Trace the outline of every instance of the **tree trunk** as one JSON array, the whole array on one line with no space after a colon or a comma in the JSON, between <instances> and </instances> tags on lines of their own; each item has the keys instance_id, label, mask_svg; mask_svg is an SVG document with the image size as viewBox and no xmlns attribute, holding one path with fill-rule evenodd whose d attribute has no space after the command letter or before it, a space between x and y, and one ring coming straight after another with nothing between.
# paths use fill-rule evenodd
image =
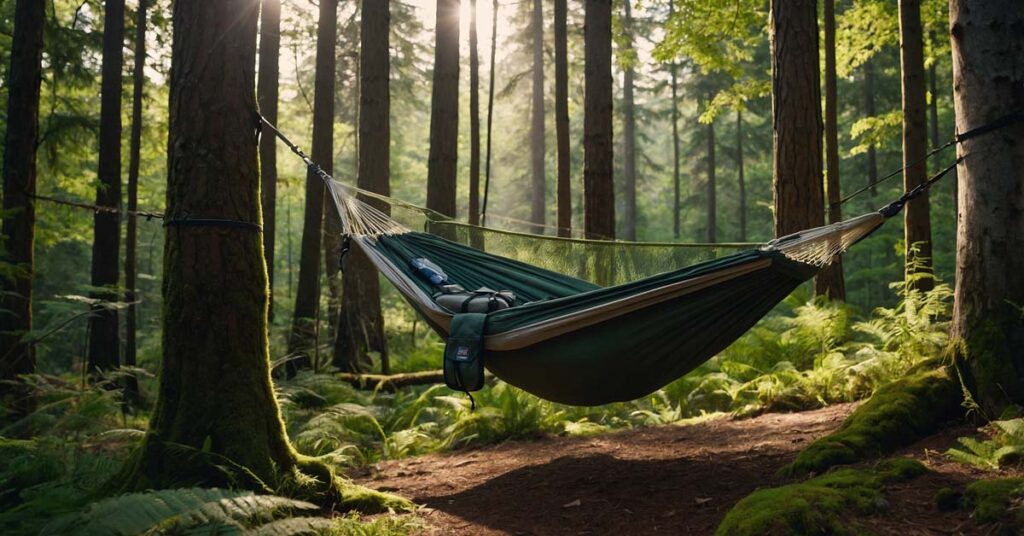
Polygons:
<instances>
[{"instance_id":1,"label":"tree trunk","mask_svg":"<svg viewBox=\"0 0 1024 536\"><path fill-rule=\"evenodd\" d=\"M822 162L822 122L820 104L817 16L816 0L772 0L770 9L772 64L773 155L773 182L776 236L780 237L798 231L822 225L824 220Z\"/></svg>"},{"instance_id":2,"label":"tree trunk","mask_svg":"<svg viewBox=\"0 0 1024 536\"><path fill-rule=\"evenodd\" d=\"M487 115L487 140L483 200L481 210L481 225L486 225L486 216L489 188L491 176L492 148L492 132L496 74L496 60L497 28L499 5L499 0L493 0L492 7L492 24L489 72L489 89Z\"/></svg>"},{"instance_id":3,"label":"tree trunk","mask_svg":"<svg viewBox=\"0 0 1024 536\"><path fill-rule=\"evenodd\" d=\"M927 167L924 159L927 152L927 141L926 102L922 28L920 13L920 0L899 0L901 78L902 84L903 136L904 189L909 191L927 180ZM904 210L906 267L906 281L911 289L926 291L933 288L931 232L928 193L908 202Z\"/></svg>"},{"instance_id":4,"label":"tree trunk","mask_svg":"<svg viewBox=\"0 0 1024 536\"><path fill-rule=\"evenodd\" d=\"M481 157L480 153L481 137L479 116L480 112L479 91L479 66L477 20L477 0L470 0L471 14L469 36L470 70L470 158L469 211L468 220L471 225L480 225L480 177Z\"/></svg>"},{"instance_id":5,"label":"tree trunk","mask_svg":"<svg viewBox=\"0 0 1024 536\"><path fill-rule=\"evenodd\" d=\"M632 241L636 241L636 126L634 88L634 81L635 73L631 58L624 69L623 78L623 180L622 186L624 211L622 221L623 239ZM623 22L623 31L627 41L626 45L627 51L631 51L633 45L631 0L624 0L625 15Z\"/></svg>"},{"instance_id":6,"label":"tree trunk","mask_svg":"<svg viewBox=\"0 0 1024 536\"><path fill-rule=\"evenodd\" d=\"M261 113L271 124L277 124L278 117L280 35L280 0L262 0L260 21L259 58L259 74L257 92L257 99ZM271 297L268 312L268 322L273 323L274 313L274 269L276 226L277 151L277 138L269 134L261 136L259 148L261 169L261 197L264 227L263 242Z\"/></svg>"},{"instance_id":7,"label":"tree trunk","mask_svg":"<svg viewBox=\"0 0 1024 536\"><path fill-rule=\"evenodd\" d=\"M612 33L611 0L585 0L584 42L585 66L584 127L584 224L586 237L593 239L615 239L615 215L613 169L613 103L611 62L612 58L611 37Z\"/></svg>"},{"instance_id":8,"label":"tree trunk","mask_svg":"<svg viewBox=\"0 0 1024 536\"><path fill-rule=\"evenodd\" d=\"M390 15L388 2L364 1L362 5L361 24L360 84L358 187L384 195L390 195L389 165L390 149L389 19ZM349 372L368 372L373 364L372 354L380 356L382 373L388 374L389 365L380 299L378 271L358 247L350 249L344 261L343 284L340 312L334 350L334 363L337 368ZM387 214L388 207L382 202L365 198L361 199Z\"/></svg>"},{"instance_id":9,"label":"tree trunk","mask_svg":"<svg viewBox=\"0 0 1024 536\"><path fill-rule=\"evenodd\" d=\"M7 116L3 158L3 200L2 227L4 261L19 269L0 276L3 292L0 296L0 404L12 410L9 417L16 418L27 413L32 407L25 388L13 382L20 374L29 374L35 371L34 347L26 338L32 329L32 278L34 263L35 208L33 198L36 191L36 152L39 129L38 114L39 108L45 3L37 0L17 0L14 13L14 33L10 47L10 68L5 83L7 87Z\"/></svg>"},{"instance_id":10,"label":"tree trunk","mask_svg":"<svg viewBox=\"0 0 1024 536\"><path fill-rule=\"evenodd\" d=\"M98 171L97 206L121 208L121 111L124 28L124 0L107 0L104 5L104 19ZM119 264L120 214L108 211L96 211L94 215L94 232L91 267L92 297L106 303L121 301L117 287L120 275ZM120 341L117 310L103 303L93 305L93 314L89 317L87 367L92 374L116 368L120 363Z\"/></svg>"},{"instance_id":11,"label":"tree trunk","mask_svg":"<svg viewBox=\"0 0 1024 536\"><path fill-rule=\"evenodd\" d=\"M571 190L571 165L568 96L567 16L567 0L554 0L555 95L557 163L557 216L558 236L570 237L572 225Z\"/></svg>"},{"instance_id":12,"label":"tree trunk","mask_svg":"<svg viewBox=\"0 0 1024 536\"><path fill-rule=\"evenodd\" d=\"M532 50L533 54L532 75L532 117L530 135L531 159L531 210L530 221L536 224L532 229L535 234L544 234L546 206L545 134L545 125L543 31L543 0L533 0L532 21Z\"/></svg>"},{"instance_id":13,"label":"tree trunk","mask_svg":"<svg viewBox=\"0 0 1024 536\"><path fill-rule=\"evenodd\" d=\"M673 158L673 237L678 240L681 236L680 218L681 204L680 179L679 138L678 123L679 119L678 84L678 64L674 61L670 65L671 84L672 128ZM670 18L675 15L674 0L669 0Z\"/></svg>"},{"instance_id":14,"label":"tree trunk","mask_svg":"<svg viewBox=\"0 0 1024 536\"><path fill-rule=\"evenodd\" d=\"M937 77L935 61L934 61L928 70L930 100L929 101L929 121L931 144L932 149L939 147L941 143L939 131L938 116L937 93Z\"/></svg>"},{"instance_id":15,"label":"tree trunk","mask_svg":"<svg viewBox=\"0 0 1024 536\"><path fill-rule=\"evenodd\" d=\"M325 185L321 178L312 172L307 172L305 189L305 210L301 242L299 274L288 353L295 356L286 367L289 377L293 376L299 368L310 366L312 356L318 351L321 251L323 227ZM315 76L312 157L328 174L333 173L333 129L336 55L335 50L337 23L337 0L321 0L319 6L319 19L317 35L316 70ZM327 262L339 262L336 257Z\"/></svg>"},{"instance_id":16,"label":"tree trunk","mask_svg":"<svg viewBox=\"0 0 1024 536\"><path fill-rule=\"evenodd\" d=\"M958 147L959 156L966 156L958 171L960 185L955 302L951 333L964 383L988 416L996 419L1008 404L1024 405L1024 325L1020 308L1024 301L1024 192L1024 123L1019 123L966 141ZM1024 31L1024 8L1018 0L950 0L950 8L956 128L959 133L976 128L1024 108Z\"/></svg>"},{"instance_id":17,"label":"tree trunk","mask_svg":"<svg viewBox=\"0 0 1024 536\"><path fill-rule=\"evenodd\" d=\"M459 18L460 0L437 0L435 53L434 60L427 187L427 207L449 217L456 216L456 192L458 133L459 61Z\"/></svg>"},{"instance_id":18,"label":"tree trunk","mask_svg":"<svg viewBox=\"0 0 1024 536\"><path fill-rule=\"evenodd\" d=\"M744 160L743 137L743 127L742 108L738 108L736 118L736 155L738 171L739 223L739 241L744 242L747 240L747 202Z\"/></svg>"},{"instance_id":19,"label":"tree trunk","mask_svg":"<svg viewBox=\"0 0 1024 536\"><path fill-rule=\"evenodd\" d=\"M237 486L259 489L289 487L297 495L329 506L341 498L330 471L320 463L298 459L287 438L271 382L267 329L268 292L262 237L254 228L204 225L171 225L165 237L163 343L158 400L147 436L121 481L126 490L158 489L172 485ZM253 116L258 3L248 0L178 0L174 3L168 162L167 216L172 219L202 217L261 223L259 163ZM228 468L224 458L247 469L251 476ZM228 471L239 479L227 478Z\"/></svg>"},{"instance_id":20,"label":"tree trunk","mask_svg":"<svg viewBox=\"0 0 1024 536\"><path fill-rule=\"evenodd\" d=\"M824 36L825 74L825 131L826 191L828 203L828 223L836 223L842 221L840 200L841 196L839 171L837 78L836 67L835 22L835 0L824 0ZM841 257L836 257L833 262L823 269L815 280L816 294L825 296L834 301L845 301L845 284Z\"/></svg>"},{"instance_id":21,"label":"tree trunk","mask_svg":"<svg viewBox=\"0 0 1024 536\"><path fill-rule=\"evenodd\" d=\"M146 53L147 0L139 0L136 19L136 28L134 45L132 124L130 135L130 149L127 188L127 208L128 206L125 252L125 298L128 303L125 313L125 349L124 364L128 367L135 367L137 363L137 312L135 303L138 299L136 290L137 268L137 217L135 213L138 207L138 183L140 167L143 101L144 73ZM138 401L138 382L134 375L128 375L125 379L125 400L132 404Z\"/></svg>"},{"instance_id":22,"label":"tree trunk","mask_svg":"<svg viewBox=\"0 0 1024 536\"><path fill-rule=\"evenodd\" d=\"M714 124L713 121L706 124L706 134L707 154L706 159L707 173L706 196L706 234L705 238L708 243L715 243L717 240L716 229L717 225L716 174L716 166L717 168L715 149L716 144ZM710 104L712 96L709 92L707 102Z\"/></svg>"},{"instance_id":23,"label":"tree trunk","mask_svg":"<svg viewBox=\"0 0 1024 536\"><path fill-rule=\"evenodd\" d=\"M864 63L864 97L865 115L873 118L876 114L874 81L875 77L872 61L869 60ZM867 171L869 191L869 195L874 196L877 191L876 183L878 179L877 150L875 145L871 144L868 148L867 153Z\"/></svg>"}]
</instances>

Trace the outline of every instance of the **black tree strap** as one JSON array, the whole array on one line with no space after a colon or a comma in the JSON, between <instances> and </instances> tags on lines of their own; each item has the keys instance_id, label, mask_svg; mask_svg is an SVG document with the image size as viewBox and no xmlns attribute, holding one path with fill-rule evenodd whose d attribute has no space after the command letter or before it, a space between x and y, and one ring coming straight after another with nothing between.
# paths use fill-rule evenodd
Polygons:
<instances>
[{"instance_id":1,"label":"black tree strap","mask_svg":"<svg viewBox=\"0 0 1024 536\"><path fill-rule=\"evenodd\" d=\"M930 188L933 184L952 171L963 161L966 155L956 159L954 163L934 175L926 181L920 184L911 190L903 194L900 198L879 210L880 213L887 218L897 215L902 209L907 202L921 195Z\"/></svg>"},{"instance_id":2,"label":"black tree strap","mask_svg":"<svg viewBox=\"0 0 1024 536\"><path fill-rule=\"evenodd\" d=\"M260 224L248 221L224 219L204 218L179 218L166 220L163 226L185 226L189 227L204 226L215 226L237 228L262 232L263 228Z\"/></svg>"},{"instance_id":3,"label":"black tree strap","mask_svg":"<svg viewBox=\"0 0 1024 536\"><path fill-rule=\"evenodd\" d=\"M957 144L990 132L1024 121L1024 111L1016 111L991 122L956 135L953 139L927 153L925 156L900 168L893 171L888 174L841 199L837 204L841 205L881 183L903 173L908 169L917 165L944 150ZM925 183L929 186L948 172L948 168ZM958 164L964 158L960 157L957 161ZM921 188L917 186L912 192ZM920 195L920 190L915 196Z\"/></svg>"}]
</instances>

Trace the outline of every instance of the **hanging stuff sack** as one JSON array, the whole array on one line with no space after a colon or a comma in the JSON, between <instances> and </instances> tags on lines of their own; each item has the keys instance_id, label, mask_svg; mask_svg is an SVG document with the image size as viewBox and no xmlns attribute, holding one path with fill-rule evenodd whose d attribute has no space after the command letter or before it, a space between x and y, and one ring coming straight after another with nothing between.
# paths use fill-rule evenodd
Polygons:
<instances>
[{"instance_id":1,"label":"hanging stuff sack","mask_svg":"<svg viewBox=\"0 0 1024 536\"><path fill-rule=\"evenodd\" d=\"M454 315L450 326L449 335L445 349L443 368L445 383L449 388L467 393L481 389L484 385L484 330L487 318L486 313L464 313Z\"/></svg>"}]
</instances>

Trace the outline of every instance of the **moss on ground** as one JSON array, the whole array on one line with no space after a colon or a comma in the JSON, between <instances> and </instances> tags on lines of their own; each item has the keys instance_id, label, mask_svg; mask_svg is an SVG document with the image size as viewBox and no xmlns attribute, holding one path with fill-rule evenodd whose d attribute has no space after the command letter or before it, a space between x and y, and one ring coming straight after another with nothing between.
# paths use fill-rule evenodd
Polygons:
<instances>
[{"instance_id":1,"label":"moss on ground","mask_svg":"<svg viewBox=\"0 0 1024 536\"><path fill-rule=\"evenodd\" d=\"M716 536L773 536L819 534L845 535L863 533L849 520L851 516L871 514L886 509L883 490L886 483L910 480L928 471L920 462L912 459L896 458L881 462L874 469L864 470L845 468L836 470L804 482L757 491L738 502L728 513L716 531Z\"/></svg>"},{"instance_id":2,"label":"moss on ground","mask_svg":"<svg viewBox=\"0 0 1024 536\"><path fill-rule=\"evenodd\" d=\"M795 461L782 470L783 476L798 477L821 472L838 465L849 464L890 453L934 432L942 423L959 415L962 393L959 385L949 374L946 367L935 370L917 372L881 388L865 403L846 419L838 430L816 441L798 455Z\"/></svg>"}]
</instances>

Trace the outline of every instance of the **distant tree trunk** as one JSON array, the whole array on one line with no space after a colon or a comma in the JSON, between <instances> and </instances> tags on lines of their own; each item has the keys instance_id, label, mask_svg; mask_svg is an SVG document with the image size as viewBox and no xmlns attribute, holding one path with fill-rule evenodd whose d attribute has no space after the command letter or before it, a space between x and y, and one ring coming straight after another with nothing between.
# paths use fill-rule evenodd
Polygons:
<instances>
[{"instance_id":1,"label":"distant tree trunk","mask_svg":"<svg viewBox=\"0 0 1024 536\"><path fill-rule=\"evenodd\" d=\"M127 190L127 219L125 261L125 297L128 304L125 313L125 367L135 367L137 363L136 333L137 329L136 291L137 267L137 217L135 213L138 207L138 182L140 166L143 101L143 91L145 76L144 72L146 52L147 0L140 0L137 10L134 49L132 123L130 137L130 148ZM125 377L125 400L133 405L138 399L138 383L134 374Z\"/></svg>"},{"instance_id":2,"label":"distant tree trunk","mask_svg":"<svg viewBox=\"0 0 1024 536\"><path fill-rule=\"evenodd\" d=\"M36 152L39 129L38 114L39 108L45 3L37 0L18 0L14 9L14 33L10 46L10 66L5 83L8 93L3 159L3 200L2 229L4 261L19 268L0 277L3 292L0 296L0 403L12 410L9 416L13 418L26 414L31 408L31 400L20 384L14 383L18 375L34 373L35 369L34 348L26 339L32 328L32 278L34 267L35 208L33 198L36 191Z\"/></svg>"},{"instance_id":3,"label":"distant tree trunk","mask_svg":"<svg viewBox=\"0 0 1024 536\"><path fill-rule=\"evenodd\" d=\"M613 171L613 103L611 63L612 59L611 32L611 0L585 0L584 44L585 64L584 128L584 218L585 236L594 239L613 239L615 235L615 213Z\"/></svg>"},{"instance_id":4,"label":"distant tree trunk","mask_svg":"<svg viewBox=\"0 0 1024 536\"><path fill-rule=\"evenodd\" d=\"M903 141L904 189L910 190L927 180L927 167L924 159L927 152L927 135L925 77L922 29L920 13L920 0L899 0L900 35L903 123ZM928 194L926 193L907 203L904 210L906 258L906 279L911 288L922 291L931 290L935 281L926 275L932 272L932 256L930 214Z\"/></svg>"},{"instance_id":5,"label":"distant tree trunk","mask_svg":"<svg viewBox=\"0 0 1024 536\"><path fill-rule=\"evenodd\" d=\"M321 245L322 241L325 186L321 178L312 172L307 172L305 189L305 210L301 243L298 281L288 353L296 357L288 362L286 369L289 377L294 376L299 368L309 366L311 356L318 350L318 315L320 295ZM335 50L337 23L337 0L321 0L319 6L319 20L317 34L316 70L315 76L312 157L327 173L333 173L333 129L336 55ZM327 262L338 262L337 257Z\"/></svg>"},{"instance_id":6,"label":"distant tree trunk","mask_svg":"<svg viewBox=\"0 0 1024 536\"><path fill-rule=\"evenodd\" d=\"M558 235L564 237L571 236L572 221L570 164L571 166L568 96L567 16L567 0L554 0L555 99L556 118L557 174L557 217Z\"/></svg>"},{"instance_id":7,"label":"distant tree trunk","mask_svg":"<svg viewBox=\"0 0 1024 536\"><path fill-rule=\"evenodd\" d=\"M435 49L433 77L427 188L427 207L449 217L456 216L456 190L458 134L459 60L459 18L460 0L437 0Z\"/></svg>"},{"instance_id":8,"label":"distant tree trunk","mask_svg":"<svg viewBox=\"0 0 1024 536\"><path fill-rule=\"evenodd\" d=\"M773 181L776 236L782 236L805 229L819 226L823 224L822 124L820 101L817 17L816 0L772 0L770 11L772 62L773 157Z\"/></svg>"},{"instance_id":9,"label":"distant tree trunk","mask_svg":"<svg viewBox=\"0 0 1024 536\"><path fill-rule=\"evenodd\" d=\"M744 242L747 240L747 203L744 162L743 135L743 125L742 108L738 108L736 118L736 154L738 173L739 218L739 241Z\"/></svg>"},{"instance_id":10,"label":"distant tree trunk","mask_svg":"<svg viewBox=\"0 0 1024 536\"><path fill-rule=\"evenodd\" d=\"M634 83L635 71L630 58L623 72L623 183L622 187L624 212L622 220L623 238L632 241L636 240L636 125L634 91ZM631 0L624 0L625 17L623 21L624 31L627 41L627 51L631 51L633 45Z\"/></svg>"},{"instance_id":11,"label":"distant tree trunk","mask_svg":"<svg viewBox=\"0 0 1024 536\"><path fill-rule=\"evenodd\" d=\"M390 153L389 15L389 2L364 0L362 4L361 25L360 84L358 187L384 195L390 195L389 165ZM377 270L361 250L356 247L350 249L345 260L339 322L335 340L334 363L339 369L349 372L368 372L373 365L372 354L380 356L382 372L388 374L389 365L380 298L379 280ZM386 213L389 209L384 203L363 197L363 201Z\"/></svg>"},{"instance_id":12,"label":"distant tree trunk","mask_svg":"<svg viewBox=\"0 0 1024 536\"><path fill-rule=\"evenodd\" d=\"M481 157L480 153L481 137L480 129L479 74L478 40L477 23L477 0L470 0L471 14L469 35L470 59L470 162L469 223L473 225L480 225L480 177Z\"/></svg>"},{"instance_id":13,"label":"distant tree trunk","mask_svg":"<svg viewBox=\"0 0 1024 536\"><path fill-rule=\"evenodd\" d=\"M959 167L960 191L956 273L952 339L964 383L988 416L996 419L1007 406L1024 404L1024 321L1020 308L1024 301L1024 195L1024 124L1018 123L964 142L958 149L959 156L967 156ZM956 128L959 133L976 128L1024 108L1024 31L1024 6L1018 0L950 0L950 8Z\"/></svg>"},{"instance_id":14,"label":"distant tree trunk","mask_svg":"<svg viewBox=\"0 0 1024 536\"><path fill-rule=\"evenodd\" d=\"M840 198L839 154L838 141L836 52L835 35L835 0L824 0L824 36L825 74L825 130L826 190L828 202L828 223L836 223L842 221ZM836 257L832 263L824 268L815 280L816 294L825 296L834 301L845 301L845 284L841 257Z\"/></svg>"},{"instance_id":15,"label":"distant tree trunk","mask_svg":"<svg viewBox=\"0 0 1024 536\"><path fill-rule=\"evenodd\" d=\"M487 114L487 141L485 167L485 177L483 199L481 210L481 225L486 225L486 215L491 174L492 150L492 133L496 72L496 54L497 32L493 29L497 28L499 5L499 0L493 0L492 7L492 25L489 70L489 88Z\"/></svg>"},{"instance_id":16,"label":"distant tree trunk","mask_svg":"<svg viewBox=\"0 0 1024 536\"><path fill-rule=\"evenodd\" d=\"M532 50L533 54L532 75L532 117L530 135L531 159L531 212L530 221L536 224L533 228L534 233L543 235L546 211L545 128L544 75L543 4L542 0L533 0L532 23Z\"/></svg>"},{"instance_id":17,"label":"distant tree trunk","mask_svg":"<svg viewBox=\"0 0 1024 536\"><path fill-rule=\"evenodd\" d=\"M715 243L717 240L716 229L717 225L716 174L716 166L717 168L715 149L716 144L714 122L712 121L705 126L706 132L707 155L706 157L707 173L706 196L706 236L705 238L708 243ZM710 104L712 96L709 92L707 102Z\"/></svg>"},{"instance_id":18,"label":"distant tree trunk","mask_svg":"<svg viewBox=\"0 0 1024 536\"><path fill-rule=\"evenodd\" d=\"M338 503L341 497L328 469L318 462L299 458L289 444L271 384L266 312L269 300L261 234L249 228L217 226L169 226L165 237L163 343L158 401L152 417L150 431L120 481L126 490L158 489L181 484L223 487L229 483L223 471L211 468L221 455L248 470L255 479L239 472L230 485L244 487L299 486L292 492L327 506ZM170 88L167 213L170 218L206 217L260 223L259 166L253 117L258 3L248 0L176 0L173 9L174 32ZM184 445L198 454L169 453L170 445ZM214 120L201 120L213 110L218 113Z\"/></svg>"},{"instance_id":19,"label":"distant tree trunk","mask_svg":"<svg viewBox=\"0 0 1024 536\"><path fill-rule=\"evenodd\" d=\"M671 84L672 128L673 152L673 233L674 239L679 239L681 235L680 218L681 205L680 184L679 136L678 125L679 116L678 105L678 64L674 61L670 64ZM674 0L669 1L670 18L675 15Z\"/></svg>"},{"instance_id":20,"label":"distant tree trunk","mask_svg":"<svg viewBox=\"0 0 1024 536\"><path fill-rule=\"evenodd\" d=\"M937 92L937 75L934 61L928 70L930 100L929 105L929 112L930 118L929 122L931 142L931 147L934 149L941 145L939 130L938 117Z\"/></svg>"},{"instance_id":21,"label":"distant tree trunk","mask_svg":"<svg viewBox=\"0 0 1024 536\"><path fill-rule=\"evenodd\" d=\"M104 20L98 172L97 206L121 208L121 109L124 32L124 0L105 0ZM94 213L94 231L91 267L92 297L107 303L121 301L117 287L120 275L119 262L120 216L117 212L99 211ZM89 317L87 367L92 374L116 368L120 363L120 339L117 310L102 303L93 306L93 315Z\"/></svg>"},{"instance_id":22,"label":"distant tree trunk","mask_svg":"<svg viewBox=\"0 0 1024 536\"><path fill-rule=\"evenodd\" d=\"M864 63L864 95L865 115L873 118L876 114L874 82L875 78L873 65L873 61L869 60ZM878 179L877 150L875 145L871 144L868 148L867 153L867 171L869 190L871 196L875 195L877 190L876 183Z\"/></svg>"},{"instance_id":23,"label":"distant tree trunk","mask_svg":"<svg viewBox=\"0 0 1024 536\"><path fill-rule=\"evenodd\" d=\"M260 21L259 60L259 74L257 90L257 99L261 113L271 124L277 124L278 118L280 36L280 0L262 0ZM264 224L263 241L271 297L268 310L268 322L272 324L274 316L274 269L276 226L277 151L277 138L268 134L261 136L259 148L261 168L261 198Z\"/></svg>"}]
</instances>

